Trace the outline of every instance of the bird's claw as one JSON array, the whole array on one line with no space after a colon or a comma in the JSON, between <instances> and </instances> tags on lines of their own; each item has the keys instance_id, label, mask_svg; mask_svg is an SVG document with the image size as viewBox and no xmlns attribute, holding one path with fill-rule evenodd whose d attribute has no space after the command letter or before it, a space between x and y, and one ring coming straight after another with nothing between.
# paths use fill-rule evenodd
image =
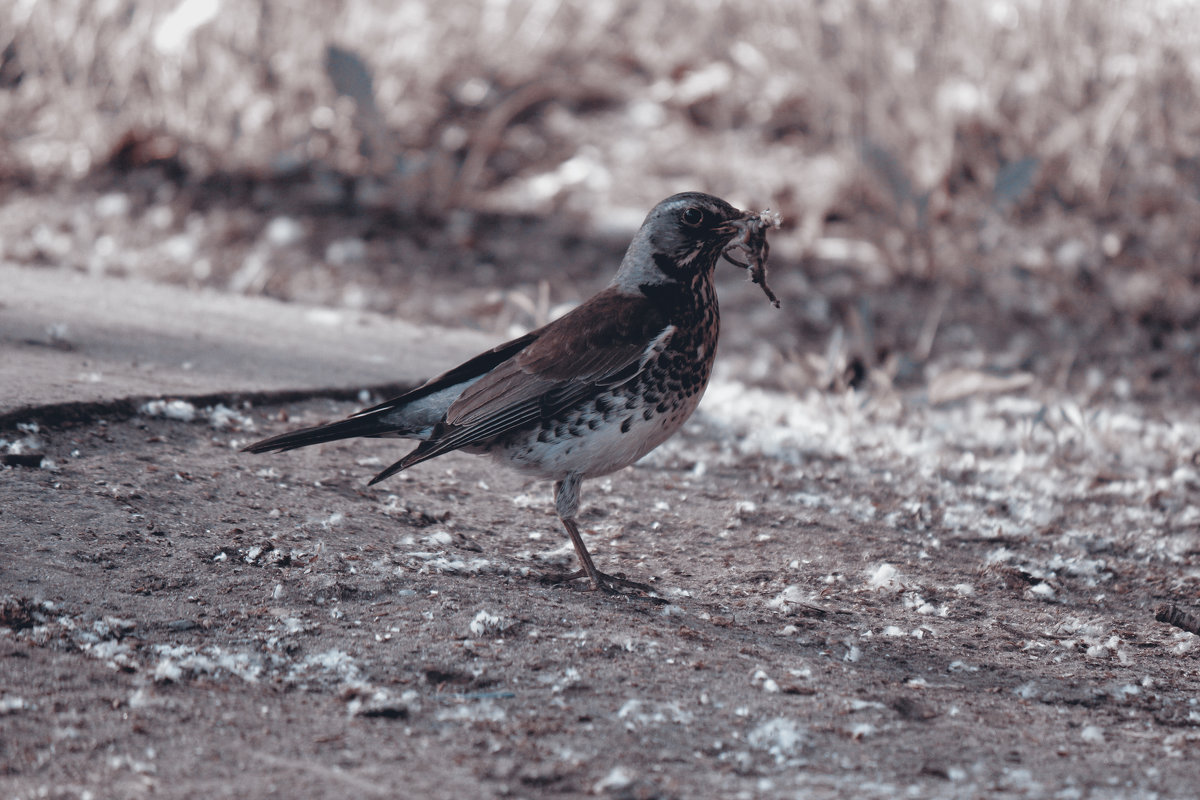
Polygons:
<instances>
[{"instance_id":1,"label":"bird's claw","mask_svg":"<svg viewBox=\"0 0 1200 800\"><path fill-rule=\"evenodd\" d=\"M567 583L575 580L586 579L591 581L591 590L612 594L638 593L644 596L650 597L655 594L655 589L647 584L635 581L619 576L610 575L597 571L594 577L582 568L571 573L563 575L549 575L545 577L551 583Z\"/></svg>"}]
</instances>

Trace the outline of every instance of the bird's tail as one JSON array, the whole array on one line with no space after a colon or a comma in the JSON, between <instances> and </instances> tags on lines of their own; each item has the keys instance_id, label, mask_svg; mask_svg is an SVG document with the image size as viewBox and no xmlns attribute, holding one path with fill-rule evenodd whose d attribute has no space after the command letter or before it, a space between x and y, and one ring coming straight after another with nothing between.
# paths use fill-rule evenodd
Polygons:
<instances>
[{"instance_id":1,"label":"bird's tail","mask_svg":"<svg viewBox=\"0 0 1200 800\"><path fill-rule=\"evenodd\" d=\"M291 450L312 445L350 438L361 437L376 437L386 435L397 435L396 427L383 422L377 414L352 417L339 421L280 434L254 443L243 448L244 452L259 453Z\"/></svg>"}]
</instances>

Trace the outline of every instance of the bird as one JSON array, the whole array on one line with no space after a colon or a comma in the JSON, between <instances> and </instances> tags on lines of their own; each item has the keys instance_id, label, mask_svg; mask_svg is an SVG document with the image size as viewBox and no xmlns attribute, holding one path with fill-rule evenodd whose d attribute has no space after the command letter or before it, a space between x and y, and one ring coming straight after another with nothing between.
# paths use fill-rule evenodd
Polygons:
<instances>
[{"instance_id":1,"label":"bird","mask_svg":"<svg viewBox=\"0 0 1200 800\"><path fill-rule=\"evenodd\" d=\"M418 440L417 447L369 480L372 486L401 471L455 450L487 455L528 474L554 482L554 507L577 555L581 569L560 578L563 582L586 578L597 591L652 593L647 585L599 571L585 545L577 523L582 481L617 471L636 462L675 433L694 412L711 376L721 323L713 277L719 256L748 269L748 265L728 255L739 246L758 264L753 277L774 301L762 278L766 254L765 228L778 225L778 215L742 211L714 196L694 191L669 196L650 211L628 248L612 281L596 295L544 326L495 347L398 396L337 421L273 436L243 448L250 453L282 451L355 437L397 437Z\"/></svg>"}]
</instances>

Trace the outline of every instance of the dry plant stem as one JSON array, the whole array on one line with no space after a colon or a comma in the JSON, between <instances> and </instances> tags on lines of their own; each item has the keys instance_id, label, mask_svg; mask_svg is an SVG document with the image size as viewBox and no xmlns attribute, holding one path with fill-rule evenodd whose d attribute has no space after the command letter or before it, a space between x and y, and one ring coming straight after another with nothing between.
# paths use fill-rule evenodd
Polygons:
<instances>
[{"instance_id":1,"label":"dry plant stem","mask_svg":"<svg viewBox=\"0 0 1200 800\"><path fill-rule=\"evenodd\" d=\"M520 88L489 112L479 130L475 133L461 168L446 193L445 207L450 208L462 203L464 198L478 189L488 160L501 145L504 132L516 117L539 103L555 98L562 99L574 95L565 93L567 88L553 81L543 82L539 81Z\"/></svg>"},{"instance_id":2,"label":"dry plant stem","mask_svg":"<svg viewBox=\"0 0 1200 800\"><path fill-rule=\"evenodd\" d=\"M942 287L939 291L934 304L922 327L913 355L914 359L917 363L922 363L929 359L938 328L952 294L950 287Z\"/></svg>"},{"instance_id":3,"label":"dry plant stem","mask_svg":"<svg viewBox=\"0 0 1200 800\"><path fill-rule=\"evenodd\" d=\"M1155 612L1155 619L1196 635L1200 635L1200 618L1181 609L1173 604L1165 604L1158 607Z\"/></svg>"}]
</instances>

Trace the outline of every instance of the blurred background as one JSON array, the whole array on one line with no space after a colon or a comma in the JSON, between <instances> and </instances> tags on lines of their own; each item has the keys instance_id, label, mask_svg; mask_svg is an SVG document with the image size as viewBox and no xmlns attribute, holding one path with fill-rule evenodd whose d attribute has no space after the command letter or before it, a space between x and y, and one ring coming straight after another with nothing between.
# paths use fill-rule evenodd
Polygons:
<instances>
[{"instance_id":1,"label":"blurred background","mask_svg":"<svg viewBox=\"0 0 1200 800\"><path fill-rule=\"evenodd\" d=\"M976 2L633 0L344 0L4 0L0 13L0 258L11 262L371 310L509 335L538 324L607 284L632 232L653 203L678 190L704 189L745 208L778 209L786 225L772 236L771 282L784 304L779 312L733 267L721 267L725 370L740 380L789 391L921 387L957 370L1003 380L1028 380L1090 397L1192 400L1200 386L1200 7L1190 2L983 0Z\"/></svg>"}]
</instances>

